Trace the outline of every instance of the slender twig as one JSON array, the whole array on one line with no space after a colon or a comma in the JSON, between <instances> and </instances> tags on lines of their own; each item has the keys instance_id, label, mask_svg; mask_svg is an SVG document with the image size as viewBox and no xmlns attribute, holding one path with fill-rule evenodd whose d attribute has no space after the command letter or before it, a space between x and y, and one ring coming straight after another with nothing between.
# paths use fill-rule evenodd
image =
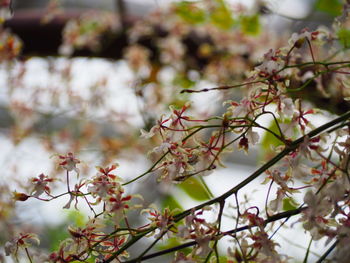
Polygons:
<instances>
[{"instance_id":1,"label":"slender twig","mask_svg":"<svg viewBox=\"0 0 350 263\"><path fill-rule=\"evenodd\" d=\"M133 179L121 185L123 185L124 186L129 184L141 178L149 173L151 173L158 163L160 163L170 151L169 150L165 152L151 167L145 172Z\"/></svg>"},{"instance_id":2,"label":"slender twig","mask_svg":"<svg viewBox=\"0 0 350 263\"><path fill-rule=\"evenodd\" d=\"M337 71L337 70L345 67L349 67L350 65L350 64L347 64L333 68L327 68L327 70L317 72L314 76L310 78L305 82L298 88L292 89L288 89L288 92L297 92L302 90L307 87L310 83L318 77L326 73Z\"/></svg>"},{"instance_id":3,"label":"slender twig","mask_svg":"<svg viewBox=\"0 0 350 263\"><path fill-rule=\"evenodd\" d=\"M338 244L339 242L339 240L336 240L328 250L318 259L316 263L320 263L324 261L322 260L325 260L329 254L333 251Z\"/></svg>"},{"instance_id":4,"label":"slender twig","mask_svg":"<svg viewBox=\"0 0 350 263\"><path fill-rule=\"evenodd\" d=\"M132 259L128 261L124 262L125 263L133 263L140 262L143 260L145 260L157 257L173 252L189 247L191 247L197 245L197 241L192 241L167 249L143 256L142 258ZM284 218L294 216L299 214L303 209L299 209L291 210L274 215L264 221L264 224L268 224L272 222L277 221ZM230 235L250 229L257 226L251 225L246 225L229 231L223 232L218 233L217 235ZM107 262L111 262L109 261L104 261Z\"/></svg>"},{"instance_id":5,"label":"slender twig","mask_svg":"<svg viewBox=\"0 0 350 263\"><path fill-rule=\"evenodd\" d=\"M218 222L218 226L217 228L220 232L222 219L223 212L225 205L225 201L224 199L221 203L220 201L220 206L217 220ZM209 262L209 260L214 250L215 251L216 259L218 263L220 262L219 258L218 249L217 251L217 246L219 239L216 239L213 246L213 250L212 250L209 252L205 261L205 262Z\"/></svg>"},{"instance_id":6,"label":"slender twig","mask_svg":"<svg viewBox=\"0 0 350 263\"><path fill-rule=\"evenodd\" d=\"M216 90L226 90L234 88L236 88L248 85L260 83L264 83L264 80L259 80L257 81L247 82L239 84L234 85L222 86L211 88L207 88L199 90L193 90L189 89L183 90L179 93L198 93L211 91Z\"/></svg>"},{"instance_id":7,"label":"slender twig","mask_svg":"<svg viewBox=\"0 0 350 263\"><path fill-rule=\"evenodd\" d=\"M265 201L265 212L267 217L268 217L270 216L268 212L268 203L269 197L273 183L274 183L274 180L272 179L268 188L267 195Z\"/></svg>"},{"instance_id":8,"label":"slender twig","mask_svg":"<svg viewBox=\"0 0 350 263\"><path fill-rule=\"evenodd\" d=\"M264 172L275 164L288 154L296 150L299 145L304 141L306 137L310 138L314 137L340 123L350 118L350 111L345 113L337 118L311 131L307 134L292 142L286 146L284 150L283 150L273 158L258 169L252 174L240 183L225 193L216 198L212 199L176 215L174 217L174 222L177 222L189 215L192 211L202 209L203 207L218 203L223 200L238 192L238 191L257 178ZM143 237L156 229L157 228L150 228L139 234L134 236L133 238L117 251L113 253L109 259L104 262L106 263L110 262ZM286 215L283 213L271 216L267 221L268 222L277 221L276 217L280 219L280 215ZM297 215L301 210L301 208L295 210L287 211L287 216L282 216L282 218L289 217L290 211L297 211ZM233 231L236 231L240 228L238 228Z\"/></svg>"},{"instance_id":9,"label":"slender twig","mask_svg":"<svg viewBox=\"0 0 350 263\"><path fill-rule=\"evenodd\" d=\"M25 251L30 263L33 263L32 259L29 253L28 248L25 248Z\"/></svg>"},{"instance_id":10,"label":"slender twig","mask_svg":"<svg viewBox=\"0 0 350 263\"><path fill-rule=\"evenodd\" d=\"M69 176L69 172L67 169L66 174L67 185L68 193L71 193L70 189Z\"/></svg>"},{"instance_id":11,"label":"slender twig","mask_svg":"<svg viewBox=\"0 0 350 263\"><path fill-rule=\"evenodd\" d=\"M315 78L321 74L325 73L329 72L328 67L329 66L333 65L346 64L350 64L350 61L328 62L314 61L314 57L312 62L307 62L298 64L288 65L288 63L282 68L275 73L275 75L289 68L301 68L313 65L320 65L324 66L327 70L319 72L320 74L316 74ZM198 90L193 90L189 89L183 90L179 93L198 93L211 91L218 90L225 90L242 87L248 85L260 83L264 83L267 84L266 82L272 77L270 76L266 78L265 78L255 81L249 82L245 82L240 84L232 85L228 85L211 88L207 88ZM310 79L307 82L308 85L314 78ZM294 89L291 91L298 91L301 89L294 90ZM340 66L340 68L344 67L344 66ZM312 52L312 57L313 57L313 53ZM346 68L348 66L346 65L345 65ZM334 69L337 70L338 68Z\"/></svg>"},{"instance_id":12,"label":"slender twig","mask_svg":"<svg viewBox=\"0 0 350 263\"><path fill-rule=\"evenodd\" d=\"M309 242L309 245L308 245L306 253L304 258L303 263L307 263L309 254L310 252L311 245L313 240L312 236Z\"/></svg>"},{"instance_id":13,"label":"slender twig","mask_svg":"<svg viewBox=\"0 0 350 263\"><path fill-rule=\"evenodd\" d=\"M141 262L143 256L157 244L163 237L172 226L173 225L169 226L168 226L167 230L166 230L159 234L159 236L150 244L152 245L150 245L140 254L136 260L136 262Z\"/></svg>"},{"instance_id":14,"label":"slender twig","mask_svg":"<svg viewBox=\"0 0 350 263\"><path fill-rule=\"evenodd\" d=\"M315 63L315 59L313 49L312 51L312 46L310 41L307 37L306 39L307 43L310 50L311 55L313 62L314 63Z\"/></svg>"}]
</instances>

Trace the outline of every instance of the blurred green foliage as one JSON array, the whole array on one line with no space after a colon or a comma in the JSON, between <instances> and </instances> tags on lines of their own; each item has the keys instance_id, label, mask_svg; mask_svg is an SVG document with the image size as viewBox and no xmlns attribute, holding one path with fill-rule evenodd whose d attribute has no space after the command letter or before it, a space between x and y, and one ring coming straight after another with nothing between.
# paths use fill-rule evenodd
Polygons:
<instances>
[{"instance_id":1,"label":"blurred green foliage","mask_svg":"<svg viewBox=\"0 0 350 263\"><path fill-rule=\"evenodd\" d=\"M315 6L316 10L324 12L330 15L335 17L340 15L342 11L342 1L340 0L317 0L315 4Z\"/></svg>"},{"instance_id":2,"label":"blurred green foliage","mask_svg":"<svg viewBox=\"0 0 350 263\"><path fill-rule=\"evenodd\" d=\"M293 198L289 197L288 198L284 198L283 201L283 205L282 207L284 211L294 210L298 208L299 205L298 204Z\"/></svg>"},{"instance_id":3,"label":"blurred green foliage","mask_svg":"<svg viewBox=\"0 0 350 263\"><path fill-rule=\"evenodd\" d=\"M242 32L248 35L257 35L260 33L261 29L259 18L259 16L260 15L256 14L252 16L242 16L240 21L241 27Z\"/></svg>"},{"instance_id":4,"label":"blurred green foliage","mask_svg":"<svg viewBox=\"0 0 350 263\"><path fill-rule=\"evenodd\" d=\"M210 195L204 186L200 181L200 180L194 177L190 177L192 178L189 178L185 181L180 184L179 183L179 188L183 190L188 196L197 201L204 201L210 199Z\"/></svg>"},{"instance_id":5,"label":"blurred green foliage","mask_svg":"<svg viewBox=\"0 0 350 263\"><path fill-rule=\"evenodd\" d=\"M339 39L340 44L345 48L349 48L350 46L350 30L343 28L339 30L338 29L337 35Z\"/></svg>"}]
</instances>

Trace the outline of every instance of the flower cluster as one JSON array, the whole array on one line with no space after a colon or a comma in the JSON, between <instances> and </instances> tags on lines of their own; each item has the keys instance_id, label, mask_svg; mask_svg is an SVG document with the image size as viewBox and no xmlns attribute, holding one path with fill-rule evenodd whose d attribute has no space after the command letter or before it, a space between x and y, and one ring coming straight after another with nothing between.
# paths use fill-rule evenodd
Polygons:
<instances>
[{"instance_id":1,"label":"flower cluster","mask_svg":"<svg viewBox=\"0 0 350 263\"><path fill-rule=\"evenodd\" d=\"M38 244L37 245L41 242L40 241L37 235L32 233L24 233L26 234L21 233L12 240L7 242L6 243L4 247L5 251L5 252L7 256L11 255L15 255L13 256L17 257L18 250L21 248L23 249L27 249L29 247L34 243Z\"/></svg>"},{"instance_id":2,"label":"flower cluster","mask_svg":"<svg viewBox=\"0 0 350 263\"><path fill-rule=\"evenodd\" d=\"M108 32L116 33L120 28L119 19L112 13L105 12L101 13L95 11L91 11L82 15L79 19L69 21L66 25L63 32L63 42L60 48L60 53L64 55L72 55L75 50L87 49L96 52L101 49L101 42Z\"/></svg>"},{"instance_id":3,"label":"flower cluster","mask_svg":"<svg viewBox=\"0 0 350 263\"><path fill-rule=\"evenodd\" d=\"M141 130L141 137L148 139L153 148L149 154L155 163L145 172L126 183L115 173L118 164L97 167L97 173L90 177L85 169L78 167L81 162L72 152L58 156L58 174L63 170L65 176L41 174L29 180L29 186L21 185L26 191L13 193L13 200L24 202L31 198L46 202L61 198L69 198L64 208L87 206L90 211L89 218L80 226L70 225L68 229L69 237L61 242L56 252L49 253L44 262L60 263L77 262L120 262L130 255L128 249L147 237L155 238L149 246L130 262L137 262L186 247L191 247L190 251L177 252L173 262L214 262L220 260L220 242L226 238L234 242L225 256L229 262L287 262L290 258L279 251L279 245L273 237L280 227L275 228L273 222L300 214L298 221L315 241L325 238L327 243L335 241L334 258L338 261L349 257L350 223L349 195L350 191L350 131L349 127L350 109L346 101L349 90L349 61L343 58L348 54L336 45L348 42L348 3L344 9L344 15L336 21L343 31L336 32L338 39L326 30L319 29L312 32L307 29L293 35L286 46L277 48L272 44L259 65L255 58L264 39L263 35L254 39L243 35L244 28L251 28L258 16L252 16L241 6L234 7L243 11L239 17L229 15L231 9L221 1L204 1L200 3L178 3L164 13L158 11L141 22L137 22L128 35L131 45L126 49L125 57L141 84L150 84L155 92L147 95L147 88L135 90L147 110L147 103L168 103L174 97L178 106L170 106L170 112L161 116L149 131ZM126 185L152 173L158 173L158 182L181 188L188 178L197 183L188 193L204 191L211 198L187 210L172 208L181 205L172 201L160 208L153 205L142 211L136 221L129 211L143 207L136 199L142 196L130 193ZM109 32L115 35L119 29L119 20L113 15L90 13L66 24L61 52L71 55L77 49L100 50ZM225 163L223 154L243 149L247 154L259 144L266 152L263 166L219 196L213 196L202 177ZM188 88L199 79L222 83L243 82L231 86L227 85L199 90L183 89L190 96L194 93L223 91L226 107L219 116L199 117L189 103L184 103L168 93L175 93L176 88L169 91L161 79L165 69L174 72L172 85ZM17 231L4 246L5 253L21 260L23 255L33 262L29 249L32 243L40 243L36 234ZM238 191L260 176L265 176L266 196L264 207L251 206L248 200L241 200ZM337 101L336 112L343 111L340 117L331 116L322 126L313 121L320 111L313 104L304 102L297 92L308 92L312 94L310 101L316 105ZM1 31L0 57L11 61L18 55L20 43L6 31ZM147 252L161 240L166 241L173 237L182 242L153 255ZM110 151L119 147L122 142L109 138L106 148ZM66 96L84 105L83 100L68 87ZM18 68L18 72L12 76L17 84L21 82L25 69ZM61 182L65 185L63 192L56 195L53 182ZM231 229L223 231L223 217L232 219ZM21 112L33 112L24 104L14 103ZM232 96L231 89L238 90L239 86L244 97ZM333 85L341 90L341 100L329 87ZM229 209L230 197L235 197L234 214ZM104 96L97 89L92 90L93 99ZM152 115L148 120L145 112L145 127L151 126ZM152 37L152 48L142 45ZM63 132L59 136L62 143L69 135ZM84 131L92 138L90 128L87 124ZM207 217L207 212L216 217L212 223ZM97 86L105 87L107 80L103 79ZM61 74L70 76L69 66ZM262 120L267 118L272 122L266 125ZM35 125L27 125L23 134ZM5 212L1 210L0 218L6 218ZM236 20L241 24L241 28L235 27ZM17 121L22 114L13 114ZM77 173L77 178L71 176L72 172ZM192 48L193 42L201 44ZM83 149L76 142L76 149ZM65 77L69 85L71 78Z\"/></svg>"},{"instance_id":4,"label":"flower cluster","mask_svg":"<svg viewBox=\"0 0 350 263\"><path fill-rule=\"evenodd\" d=\"M209 245L211 241L216 239L216 235L218 231L214 223L208 223L205 219L200 217L203 215L203 210L196 212L192 211L190 215L185 218L185 224L178 227L178 236L184 239L192 239L196 241L197 245L192 252L192 256L205 256L212 250Z\"/></svg>"},{"instance_id":5,"label":"flower cluster","mask_svg":"<svg viewBox=\"0 0 350 263\"><path fill-rule=\"evenodd\" d=\"M75 170L74 171L78 174L79 174L79 169L75 166L80 163L80 160L76 158L75 157L73 153L70 152L66 155L59 155L58 158L62 160L59 164L59 166L66 170L68 172Z\"/></svg>"},{"instance_id":6,"label":"flower cluster","mask_svg":"<svg viewBox=\"0 0 350 263\"><path fill-rule=\"evenodd\" d=\"M54 181L54 179L44 175L45 174L41 174L36 178L32 178L32 183L34 186L31 194L32 196L37 198L38 197L42 194L45 193L48 195L50 195L50 191L51 191L50 187L48 184Z\"/></svg>"},{"instance_id":7,"label":"flower cluster","mask_svg":"<svg viewBox=\"0 0 350 263\"><path fill-rule=\"evenodd\" d=\"M10 9L11 4L11 0L1 0L0 3L0 25L6 20L12 17L12 13Z\"/></svg>"},{"instance_id":8,"label":"flower cluster","mask_svg":"<svg viewBox=\"0 0 350 263\"><path fill-rule=\"evenodd\" d=\"M22 43L20 39L17 36L13 34L8 30L1 27L0 28L0 62L10 61L15 59L20 53L22 49Z\"/></svg>"},{"instance_id":9,"label":"flower cluster","mask_svg":"<svg viewBox=\"0 0 350 263\"><path fill-rule=\"evenodd\" d=\"M196 139L190 138L189 134L195 133L203 129L193 124L206 123L207 120L194 119L186 114L190 106L186 104L179 110L170 107L172 112L169 117L162 116L155 126L152 127L149 132L141 130L143 138L149 138L158 134L162 141L161 145L154 148L151 153L159 154L163 154L163 159L155 169L161 172L160 180L169 182L174 181L182 181L191 176L198 174L207 174L220 163L219 155L223 149L220 148L224 143L224 132L214 132L207 142ZM217 125L219 128L221 125Z\"/></svg>"}]
</instances>

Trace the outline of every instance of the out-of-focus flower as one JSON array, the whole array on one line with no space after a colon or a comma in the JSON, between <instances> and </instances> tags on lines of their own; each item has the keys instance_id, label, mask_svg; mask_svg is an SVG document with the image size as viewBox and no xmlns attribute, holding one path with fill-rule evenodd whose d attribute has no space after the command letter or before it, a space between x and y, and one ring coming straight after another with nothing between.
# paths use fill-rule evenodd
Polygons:
<instances>
[{"instance_id":1,"label":"out-of-focus flower","mask_svg":"<svg viewBox=\"0 0 350 263\"><path fill-rule=\"evenodd\" d=\"M308 191L304 197L304 201L308 207L307 209L303 211L303 216L301 220L305 223L303 225L305 229L309 231L315 240L319 240L321 238L325 235L325 230L324 230L327 226L328 221L326 218L327 214L328 216L332 210L332 206L330 200L321 194L319 195L314 194L312 191Z\"/></svg>"},{"instance_id":2,"label":"out-of-focus flower","mask_svg":"<svg viewBox=\"0 0 350 263\"><path fill-rule=\"evenodd\" d=\"M11 0L0 0L0 24L1 24L6 20L12 17L11 6Z\"/></svg>"},{"instance_id":3,"label":"out-of-focus flower","mask_svg":"<svg viewBox=\"0 0 350 263\"><path fill-rule=\"evenodd\" d=\"M324 29L320 29L315 31L310 32L308 28L303 28L300 33L293 33L290 39L289 38L289 43L291 46L295 46L296 48L300 48L304 43L306 41L321 41L323 37L324 38L327 37L329 33Z\"/></svg>"},{"instance_id":4,"label":"out-of-focus flower","mask_svg":"<svg viewBox=\"0 0 350 263\"><path fill-rule=\"evenodd\" d=\"M232 101L230 102L231 106L228 109L232 114L233 117L245 117L247 116L252 117L253 114L254 116L254 110L256 107L255 102L251 100L247 99L242 99L239 103Z\"/></svg>"},{"instance_id":5,"label":"out-of-focus flower","mask_svg":"<svg viewBox=\"0 0 350 263\"><path fill-rule=\"evenodd\" d=\"M106 34L111 32L116 33L120 29L120 25L118 17L113 13L107 12L103 12L91 11L81 15L78 19L69 21L66 25L63 31L63 42L59 50L62 55L71 55L74 51L74 49L88 49L94 52L96 52L102 47L101 43L103 42L102 39Z\"/></svg>"},{"instance_id":6,"label":"out-of-focus flower","mask_svg":"<svg viewBox=\"0 0 350 263\"><path fill-rule=\"evenodd\" d=\"M161 56L162 63L174 65L176 62L175 66L177 65L181 65L181 62L180 64L182 58L185 53L185 47L179 38L174 36L170 36L160 41L160 47L162 51Z\"/></svg>"},{"instance_id":7,"label":"out-of-focus flower","mask_svg":"<svg viewBox=\"0 0 350 263\"><path fill-rule=\"evenodd\" d=\"M209 245L211 241L215 240L215 236L217 232L217 227L216 229L215 223L208 223L205 219L201 217L203 214L204 210L210 210L210 207L206 207L201 210L196 212L193 210L190 215L185 218L185 225L180 225L178 228L178 236L184 239L194 239L197 244L193 252L194 255L202 256L206 255L212 250Z\"/></svg>"},{"instance_id":8,"label":"out-of-focus flower","mask_svg":"<svg viewBox=\"0 0 350 263\"><path fill-rule=\"evenodd\" d=\"M282 188L278 188L276 195L277 195L275 200L270 201L269 206L269 207L272 211L277 212L281 210L282 208L283 203L283 199L285 196L285 192Z\"/></svg>"},{"instance_id":9,"label":"out-of-focus flower","mask_svg":"<svg viewBox=\"0 0 350 263\"><path fill-rule=\"evenodd\" d=\"M61 166L61 167L69 172L74 170L78 175L79 173L79 169L75 166L80 163L80 160L76 158L75 157L73 153L70 152L66 155L58 155L59 159L64 160L58 164Z\"/></svg>"},{"instance_id":10,"label":"out-of-focus flower","mask_svg":"<svg viewBox=\"0 0 350 263\"><path fill-rule=\"evenodd\" d=\"M104 168L100 167L96 167L99 172L93 179L88 181L88 190L92 195L93 197L97 197L95 204L99 203L101 200L105 200L106 197L113 194L114 193L120 191L121 186L119 182L121 179L117 176L111 173L114 170L119 166L116 164L114 164L109 167Z\"/></svg>"},{"instance_id":11,"label":"out-of-focus flower","mask_svg":"<svg viewBox=\"0 0 350 263\"><path fill-rule=\"evenodd\" d=\"M2 62L12 60L16 58L20 53L22 48L22 43L20 39L15 35L13 34L8 30L1 28L0 29L0 62Z\"/></svg>"},{"instance_id":12,"label":"out-of-focus flower","mask_svg":"<svg viewBox=\"0 0 350 263\"><path fill-rule=\"evenodd\" d=\"M271 49L264 55L264 59L262 63L263 64L261 64L255 68L259 73L260 76L264 77L268 77L273 76L275 80L281 78L283 73L279 71L281 71L285 65L285 61L282 57L280 53L282 51L278 50L274 51L275 50Z\"/></svg>"},{"instance_id":13,"label":"out-of-focus flower","mask_svg":"<svg viewBox=\"0 0 350 263\"><path fill-rule=\"evenodd\" d=\"M41 174L36 178L32 178L31 181L34 186L34 187L31 194L32 194L33 197L39 197L42 193L47 192L45 193L50 194L50 188L48 185L48 183L53 182L53 179L48 177L43 174Z\"/></svg>"},{"instance_id":14,"label":"out-of-focus flower","mask_svg":"<svg viewBox=\"0 0 350 263\"><path fill-rule=\"evenodd\" d=\"M85 182L83 181L78 182L80 183L75 184L74 191L69 191L70 197L69 201L67 203L63 208L64 209L69 209L74 199L75 201L75 209L79 210L78 209L78 197L85 195L81 192L80 188L81 189L85 184Z\"/></svg>"},{"instance_id":15,"label":"out-of-focus flower","mask_svg":"<svg viewBox=\"0 0 350 263\"><path fill-rule=\"evenodd\" d=\"M150 55L150 51L146 48L142 46L138 45L132 45L127 48L125 52L125 57L130 66L133 70L137 72L141 71L150 67L150 63L149 59Z\"/></svg>"},{"instance_id":16,"label":"out-of-focus flower","mask_svg":"<svg viewBox=\"0 0 350 263\"><path fill-rule=\"evenodd\" d=\"M174 260L173 259L172 263L194 263L199 262L193 258L192 255L187 255L187 256L183 253L181 252L177 252L179 253L176 253Z\"/></svg>"},{"instance_id":17,"label":"out-of-focus flower","mask_svg":"<svg viewBox=\"0 0 350 263\"><path fill-rule=\"evenodd\" d=\"M5 250L6 256L13 255L15 255L18 251L19 248L27 248L31 246L31 244L36 243L38 246L40 243L40 241L37 235L32 233L28 233L24 234L20 233L17 238L16 236L13 240L6 242L5 247L4 246Z\"/></svg>"},{"instance_id":18,"label":"out-of-focus flower","mask_svg":"<svg viewBox=\"0 0 350 263\"><path fill-rule=\"evenodd\" d=\"M283 115L283 117L290 118L293 116L294 110L295 109L294 104L292 99L285 96L282 96L281 100L280 101L280 106L281 110L280 111Z\"/></svg>"},{"instance_id":19,"label":"out-of-focus flower","mask_svg":"<svg viewBox=\"0 0 350 263\"><path fill-rule=\"evenodd\" d=\"M63 10L60 4L60 1L58 0L50 0L46 7L46 11L41 21L43 22L41 23L48 23L58 16L63 14Z\"/></svg>"}]
</instances>

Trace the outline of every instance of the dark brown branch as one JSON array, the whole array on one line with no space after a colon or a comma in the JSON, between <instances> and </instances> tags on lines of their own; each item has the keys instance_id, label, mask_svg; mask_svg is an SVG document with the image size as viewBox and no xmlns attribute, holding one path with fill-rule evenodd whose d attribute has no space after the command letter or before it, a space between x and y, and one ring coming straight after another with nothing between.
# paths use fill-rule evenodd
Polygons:
<instances>
[{"instance_id":1,"label":"dark brown branch","mask_svg":"<svg viewBox=\"0 0 350 263\"><path fill-rule=\"evenodd\" d=\"M58 51L62 41L62 31L66 22L70 19L78 18L81 14L81 10L72 10L66 11L48 23L41 23L45 11L39 10L26 10L24 11L17 11L12 19L6 21L5 26L7 28L20 37L24 44L23 48L22 55L26 57L35 56L47 57L48 56L59 56ZM89 50L81 50L74 52L73 56L96 57L112 59L118 59L122 58L123 49L128 45L125 30L122 30L122 33L117 33L109 37L113 40L106 43L99 52L92 52ZM136 18L128 17L125 20L125 24L131 25Z\"/></svg>"},{"instance_id":2,"label":"dark brown branch","mask_svg":"<svg viewBox=\"0 0 350 263\"><path fill-rule=\"evenodd\" d=\"M185 248L190 247L197 245L197 241L191 241L168 249L167 249L150 254L144 256L140 258L134 259L124 262L125 263L133 263L140 262L143 260L145 260L157 257L173 252L178 251ZM299 209L291 210L274 215L270 217L263 222L266 224L268 224L272 222L277 221L281 219L286 218L300 214L302 210L307 209L305 208L297 208ZM225 232L218 234L220 235L224 234L225 235L231 235L255 227L254 225L248 225L241 227Z\"/></svg>"},{"instance_id":3,"label":"dark brown branch","mask_svg":"<svg viewBox=\"0 0 350 263\"><path fill-rule=\"evenodd\" d=\"M188 215L194 210L198 210L203 208L203 207L218 203L223 200L236 193L241 189L260 176L264 172L275 164L285 156L296 149L305 139L306 137L311 138L316 136L331 129L340 123L345 122L350 118L350 111L311 131L306 135L299 138L287 145L286 148L269 161L262 166L240 183L223 194L219 196L192 208L178 214L174 216L174 222L177 222L184 218ZM114 252L112 256L104 262L106 263L110 262L117 257L124 251L133 245L146 235L156 229L156 227L153 227L140 234L135 236L122 247L118 251ZM270 220L274 218L273 215Z\"/></svg>"},{"instance_id":4,"label":"dark brown branch","mask_svg":"<svg viewBox=\"0 0 350 263\"><path fill-rule=\"evenodd\" d=\"M22 52L23 57L38 56L42 57L53 56L59 56L58 50L62 42L62 31L66 22L71 19L77 18L82 14L82 10L73 10L69 9L48 23L43 24L42 21L44 14L44 10L34 10L16 11L12 19L6 21L5 26L22 39L24 45ZM129 44L127 33L128 30L134 23L142 18L133 16L126 13L125 2L119 3L120 1L115 0L122 13L122 27L119 32L106 32L106 37L107 41L103 41L103 45L97 53L87 49L77 50L70 56L75 57L93 57L111 59L119 59L123 58L123 51ZM209 43L211 40L207 37L200 36L191 31L189 34L182 39L187 51L185 63L189 69L201 69L211 59L198 56L198 48L204 43ZM159 64L159 51L155 44L154 39L158 37L165 37L168 33L161 25L157 25L154 30L154 35L142 38L137 42L152 51L151 60Z\"/></svg>"},{"instance_id":5,"label":"dark brown branch","mask_svg":"<svg viewBox=\"0 0 350 263\"><path fill-rule=\"evenodd\" d=\"M124 0L115 0L116 6L118 10L118 12L120 19L121 24L123 29L126 29L127 25L127 10L126 5Z\"/></svg>"},{"instance_id":6,"label":"dark brown branch","mask_svg":"<svg viewBox=\"0 0 350 263\"><path fill-rule=\"evenodd\" d=\"M328 250L320 257L316 263L320 263L324 261L331 252L335 249L339 242L339 240L336 240Z\"/></svg>"}]
</instances>

